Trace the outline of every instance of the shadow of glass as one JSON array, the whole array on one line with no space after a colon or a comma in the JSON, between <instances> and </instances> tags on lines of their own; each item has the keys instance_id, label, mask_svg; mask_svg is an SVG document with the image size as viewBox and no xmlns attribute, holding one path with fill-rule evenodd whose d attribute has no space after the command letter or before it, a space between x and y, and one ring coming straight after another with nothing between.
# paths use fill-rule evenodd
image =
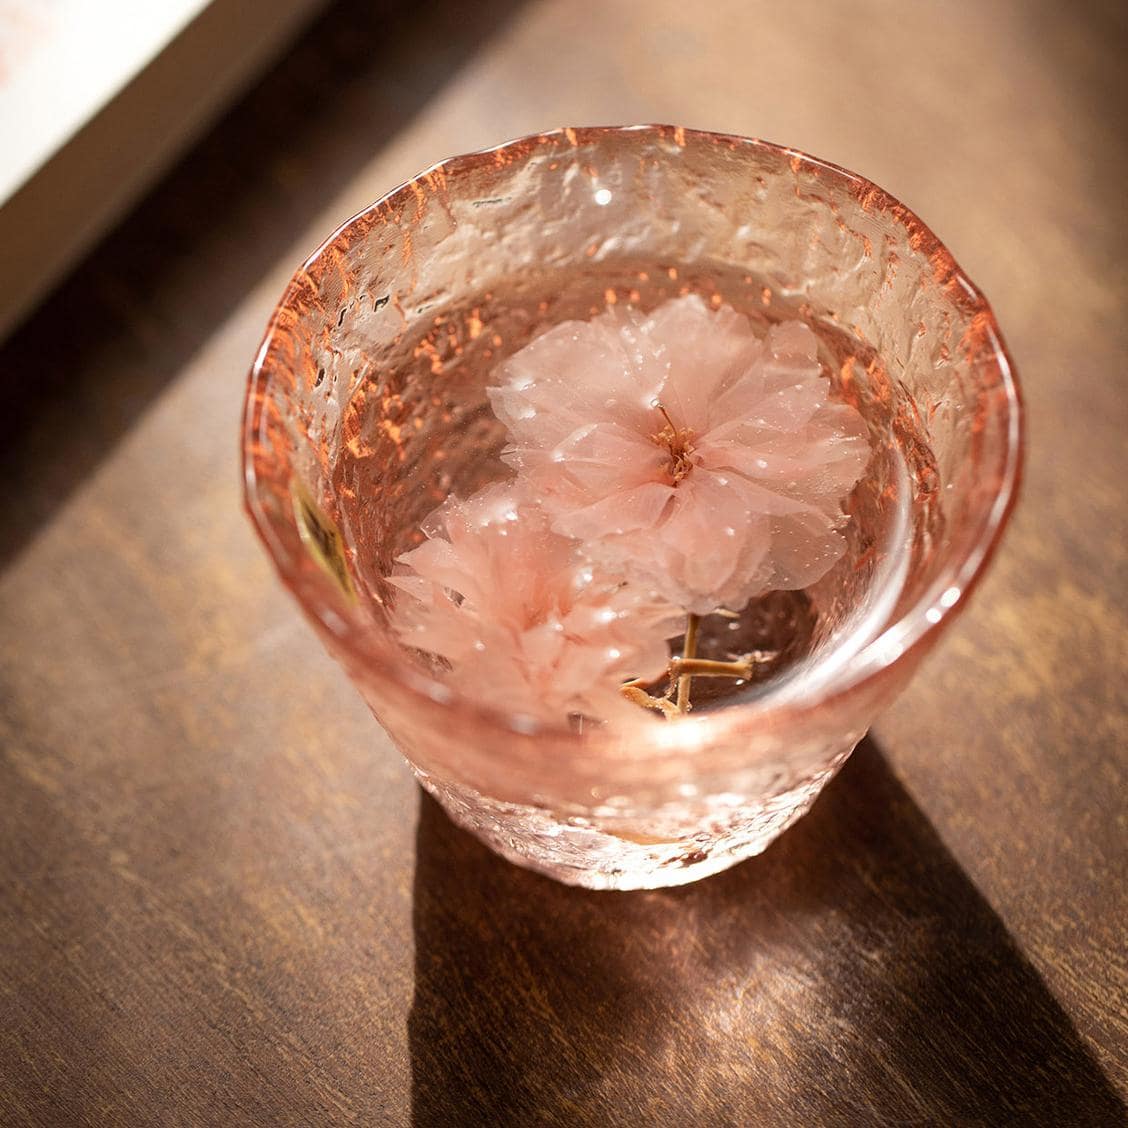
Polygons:
<instances>
[{"instance_id":1,"label":"shadow of glass","mask_svg":"<svg viewBox=\"0 0 1128 1128\"><path fill-rule=\"evenodd\" d=\"M414 912L417 982L409 1023L414 1124L459 1124L1121 1124L1125 1109L1054 998L890 771L877 747L867 739L808 816L762 856L710 880L679 890L615 895L571 889L505 863L450 823L434 801L423 795L418 832Z\"/></svg>"},{"instance_id":2,"label":"shadow of glass","mask_svg":"<svg viewBox=\"0 0 1128 1128\"><path fill-rule=\"evenodd\" d=\"M522 5L525 0L480 0L469 19L460 0L339 0L309 29L290 52L183 160L0 347L0 405L9 438L0 451L0 483L8 520L0 548L0 565L12 558L109 452L151 402L180 374L187 362L291 247L292 241L342 187L403 129Z\"/></svg>"}]
</instances>

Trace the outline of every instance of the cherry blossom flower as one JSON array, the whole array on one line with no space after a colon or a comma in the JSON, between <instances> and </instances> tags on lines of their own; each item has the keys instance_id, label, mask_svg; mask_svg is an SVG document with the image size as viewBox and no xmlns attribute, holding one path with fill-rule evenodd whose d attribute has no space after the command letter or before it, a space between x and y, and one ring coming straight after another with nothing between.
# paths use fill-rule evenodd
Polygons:
<instances>
[{"instance_id":1,"label":"cherry blossom flower","mask_svg":"<svg viewBox=\"0 0 1128 1128\"><path fill-rule=\"evenodd\" d=\"M558 721L573 713L601 719L640 714L620 696L620 684L633 677L659 678L669 658L666 639L680 628L684 617L616 576L601 575L579 554L576 542L550 531L546 516L505 482L485 489L467 500L451 498L432 514L423 528L430 539L398 559L406 570L389 581L403 592L394 610L393 626L403 643L444 659L451 665L447 681L465 695L505 710Z\"/></svg>"},{"instance_id":2,"label":"cherry blossom flower","mask_svg":"<svg viewBox=\"0 0 1128 1128\"><path fill-rule=\"evenodd\" d=\"M501 366L499 385L490 389L491 403L513 440L503 456L549 516L554 532L581 540L594 560L650 585L673 604L700 615L725 607L739 611L750 599L769 590L807 587L825 574L844 551L842 502L863 472L869 453L863 420L851 407L831 400L829 382L821 372L814 333L799 321L777 324L760 341L747 318L726 306L711 311L697 295L670 300L648 314L617 306L588 322L562 322L531 342Z\"/></svg>"}]
</instances>

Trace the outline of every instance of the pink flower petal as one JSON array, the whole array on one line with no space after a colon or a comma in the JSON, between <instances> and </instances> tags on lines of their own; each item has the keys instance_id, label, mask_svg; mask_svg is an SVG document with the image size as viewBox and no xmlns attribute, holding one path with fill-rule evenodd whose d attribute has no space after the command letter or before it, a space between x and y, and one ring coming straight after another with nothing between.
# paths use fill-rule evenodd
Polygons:
<instances>
[{"instance_id":1,"label":"pink flower petal","mask_svg":"<svg viewBox=\"0 0 1128 1128\"><path fill-rule=\"evenodd\" d=\"M393 628L404 643L444 659L450 666L448 681L462 693L496 707L559 722L572 713L605 719L620 715L637 716L637 709L624 701L618 687L631 676L660 677L668 660L667 637L681 626L682 615L641 588L624 584L620 576L602 574L579 553L577 542L550 531L547 517L508 483L491 486L467 500L449 499L426 524L433 538L399 558L404 571L390 581L403 594L393 609Z\"/></svg>"},{"instance_id":2,"label":"pink flower petal","mask_svg":"<svg viewBox=\"0 0 1128 1128\"><path fill-rule=\"evenodd\" d=\"M594 559L646 583L687 609L702 612L724 605L736 609L773 586L805 586L823 575L843 551L841 503L862 474L869 454L864 423L853 409L831 400L814 333L798 321L776 325L759 341L748 320L728 307L713 311L694 295L668 301L647 315L621 305L587 323L570 322L548 331L504 364L491 399L513 438L505 458L543 508L556 532L582 539Z\"/></svg>"},{"instance_id":3,"label":"pink flower petal","mask_svg":"<svg viewBox=\"0 0 1128 1128\"><path fill-rule=\"evenodd\" d=\"M584 507L562 510L554 525L559 532L586 542L643 529L652 529L675 494L671 487L658 483L645 483L615 494L607 494L592 504Z\"/></svg>"},{"instance_id":4,"label":"pink flower petal","mask_svg":"<svg viewBox=\"0 0 1128 1128\"><path fill-rule=\"evenodd\" d=\"M638 333L641 348L653 357L651 363L664 369L659 396L681 425L702 433L709 425L710 405L757 360L763 348L747 320L727 306L712 313L697 294L664 303L644 318L634 314L641 322ZM629 312L618 313L620 318L627 318Z\"/></svg>"}]
</instances>

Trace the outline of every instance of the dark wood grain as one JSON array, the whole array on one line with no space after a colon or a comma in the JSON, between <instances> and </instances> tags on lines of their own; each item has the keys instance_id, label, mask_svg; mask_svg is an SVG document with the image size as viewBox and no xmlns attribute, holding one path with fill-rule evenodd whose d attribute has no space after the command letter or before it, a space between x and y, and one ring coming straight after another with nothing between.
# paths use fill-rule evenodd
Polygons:
<instances>
[{"instance_id":1,"label":"dark wood grain","mask_svg":"<svg viewBox=\"0 0 1128 1128\"><path fill-rule=\"evenodd\" d=\"M867 739L813 814L758 861L696 886L642 895L599 895L567 890L496 860L470 836L452 826L432 800L424 800L418 830L414 904L416 989L409 1023L415 1112L422 1123L750 1123L754 1124L985 1123L1113 1124L1124 1110L1062 1009L893 774L874 742ZM487 905L459 892L470 883Z\"/></svg>"},{"instance_id":2,"label":"dark wood grain","mask_svg":"<svg viewBox=\"0 0 1128 1128\"><path fill-rule=\"evenodd\" d=\"M376 7L340 4L0 352L0 488L6 523L0 554L0 1124L1123 1124L1128 1093L1128 822L1125 799L1125 321L1125 16L1115 3L857 4L558 0ZM992 299L1027 387L1031 440L1025 496L997 564L964 618L809 815L761 858L684 891L614 895L568 890L500 862L419 797L409 773L280 590L240 511L235 447L244 374L271 306L296 263L341 219L435 159L553 124L664 120L782 140L864 172L920 211Z\"/></svg>"}]
</instances>

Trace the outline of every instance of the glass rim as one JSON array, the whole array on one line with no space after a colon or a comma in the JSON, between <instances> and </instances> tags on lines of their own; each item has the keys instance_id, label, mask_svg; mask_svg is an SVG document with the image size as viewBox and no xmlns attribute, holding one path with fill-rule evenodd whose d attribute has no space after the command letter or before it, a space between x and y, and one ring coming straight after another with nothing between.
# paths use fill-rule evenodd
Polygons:
<instances>
[{"instance_id":1,"label":"glass rim","mask_svg":"<svg viewBox=\"0 0 1128 1128\"><path fill-rule=\"evenodd\" d=\"M1024 405L1016 370L989 302L933 231L910 209L866 177L797 149L756 138L662 124L560 127L444 159L398 185L339 225L294 273L273 310L248 376L242 427L243 505L282 581L331 648L343 651L349 669L360 669L407 692L423 708L440 708L450 715L470 717L520 736L554 740L588 749L600 745L609 750L644 743L661 755L687 753L741 733L777 729L833 704L902 665L913 654L925 652L966 603L993 556L1018 497L1025 444ZM961 304L977 318L998 374L1006 418L1004 457L997 491L968 552L943 563L935 580L903 613L891 620L841 668L802 697L774 702L771 690L750 701L730 703L720 709L664 722L640 710L639 724L587 728L582 736L568 726L486 705L458 693L404 659L401 646L352 615L327 577L307 583L297 562L271 529L271 517L260 504L254 453L257 441L254 406L275 372L269 354L300 280L313 265L398 202L415 202L419 190L430 190L436 178L446 185L499 155L530 156L544 144L573 148L626 135L642 135L683 148L689 140L771 153L851 187L866 207L892 211L899 223L911 229L920 253L961 287ZM642 739L623 742L628 732Z\"/></svg>"}]
</instances>

